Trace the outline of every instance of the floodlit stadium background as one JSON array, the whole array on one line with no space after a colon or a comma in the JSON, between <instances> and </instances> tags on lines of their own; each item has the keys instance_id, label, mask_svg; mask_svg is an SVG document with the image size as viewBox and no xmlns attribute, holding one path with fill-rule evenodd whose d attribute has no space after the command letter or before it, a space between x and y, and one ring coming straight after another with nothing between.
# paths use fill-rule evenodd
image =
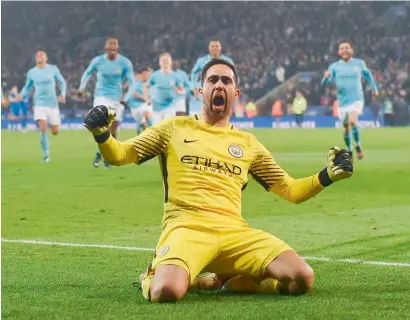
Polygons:
<instances>
[{"instance_id":1,"label":"floodlit stadium background","mask_svg":"<svg viewBox=\"0 0 410 320\"><path fill-rule=\"evenodd\" d=\"M309 104L308 116L332 116L332 104L336 98L334 89L320 87L320 79L329 64L337 59L337 44L342 38L353 41L356 55L365 60L380 86L381 94L377 101L372 101L369 89L366 84L366 103L368 107L363 118L364 125L372 125L371 119L383 121L383 105L387 97L394 103L396 126L409 124L408 108L398 98L402 95L408 105L410 90L409 66L410 56L410 8L406 2L325 2L321 3L295 2L120 2L109 2L38 2L29 2L22 6L17 2L2 3L2 86L5 94L13 84L21 88L24 83L27 70L34 64L34 52L42 48L49 54L49 62L57 65L66 79L68 86L68 102L60 106L68 122L74 117L82 117L92 98L93 82L88 85L89 92L87 102L78 101L76 93L82 73L92 58L102 52L106 38L113 35L119 38L121 52L132 61L136 70L146 66L158 68L158 54L168 50L174 58L181 61L182 69L189 74L197 58L208 53L208 42L212 39L219 39L222 44L222 52L235 61L239 72L243 94L241 102L245 105L250 100L257 104L259 116L272 115L272 104L279 99L282 103L284 115L289 114L295 90L300 87ZM329 126L335 123L324 118L318 118L305 126ZM254 126L272 127L272 122L260 120Z\"/></svg>"},{"instance_id":2,"label":"floodlit stadium background","mask_svg":"<svg viewBox=\"0 0 410 320\"><path fill-rule=\"evenodd\" d=\"M67 104L60 106L63 117L62 129L69 129L50 139L52 162L42 165L37 132L7 132L7 107L2 109L2 317L10 319L140 319L199 319L267 319L273 317L295 319L410 319L408 284L410 280L410 191L410 133L409 129L410 79L410 5L406 2L104 2L1 2L1 75L3 93L7 94L12 85L23 86L27 70L34 65L34 54L39 49L46 50L50 62L59 67L68 84ZM232 121L238 127L251 130L290 174L299 178L323 169L328 148L336 144L343 146L342 131L334 114L335 89L320 87L320 79L330 63L337 59L337 43L344 38L353 42L356 56L366 61L379 86L381 95L374 101L366 84L366 110L360 119L365 157L363 161L355 161L355 174L352 179L333 186L307 203L295 206L268 194L252 181L243 196L243 216L254 226L273 233L290 244L312 264L317 276L314 290L308 296L300 298L199 293L190 294L178 305L148 305L132 283L149 264L160 230L163 190L157 161L153 160L140 167L94 169L91 164L95 146L89 134L82 127L82 118L91 106L94 82L90 81L85 99L80 99L76 93L82 73L92 58L101 53L107 36L119 37L120 52L132 60L135 70L147 66L158 68L158 54L168 50L189 75L197 58L206 54L209 40L218 39L222 44L222 53L233 58L238 68L243 95L240 101L245 107L250 101L257 106L257 116L234 117ZM302 129L297 129L291 109L296 89L301 90L309 103ZM119 138L123 140L135 135L135 125L128 110ZM393 103L393 128L384 127L386 101ZM283 116L272 115L272 105L280 101ZM32 120L29 128L36 129Z\"/></svg>"}]
</instances>

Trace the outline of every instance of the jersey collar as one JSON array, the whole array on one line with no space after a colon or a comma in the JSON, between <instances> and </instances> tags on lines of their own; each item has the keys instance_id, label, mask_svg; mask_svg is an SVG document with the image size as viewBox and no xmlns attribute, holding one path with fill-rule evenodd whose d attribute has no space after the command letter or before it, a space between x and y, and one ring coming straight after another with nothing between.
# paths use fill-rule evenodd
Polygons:
<instances>
[{"instance_id":1,"label":"jersey collar","mask_svg":"<svg viewBox=\"0 0 410 320\"><path fill-rule=\"evenodd\" d=\"M50 64L46 63L43 68L39 68L37 64L36 67L36 68L40 70L42 70L46 69L49 65Z\"/></svg>"},{"instance_id":2,"label":"jersey collar","mask_svg":"<svg viewBox=\"0 0 410 320\"><path fill-rule=\"evenodd\" d=\"M232 123L230 121L227 126L223 127L217 127L209 124L204 121L200 118L198 114L195 114L194 116L200 126L207 129L214 131L219 131L217 132L225 131L229 131L234 129L234 127Z\"/></svg>"},{"instance_id":3,"label":"jersey collar","mask_svg":"<svg viewBox=\"0 0 410 320\"><path fill-rule=\"evenodd\" d=\"M108 59L108 54L106 54L108 53L104 54L104 58L108 61L115 62L113 61L118 61L119 57L119 53L117 53L117 55L116 59L112 60Z\"/></svg>"}]
</instances>

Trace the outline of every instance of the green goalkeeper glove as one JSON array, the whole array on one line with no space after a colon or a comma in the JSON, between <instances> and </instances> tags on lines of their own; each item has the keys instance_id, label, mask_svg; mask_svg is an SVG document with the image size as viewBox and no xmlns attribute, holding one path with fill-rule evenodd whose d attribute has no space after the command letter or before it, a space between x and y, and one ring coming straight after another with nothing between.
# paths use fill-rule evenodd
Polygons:
<instances>
[{"instance_id":1,"label":"green goalkeeper glove","mask_svg":"<svg viewBox=\"0 0 410 320\"><path fill-rule=\"evenodd\" d=\"M109 109L106 106L100 105L91 109L86 115L84 119L84 125L93 135L97 143L101 143L105 142L110 136L109 128L114 120L115 120L116 114L114 111Z\"/></svg>"},{"instance_id":2,"label":"green goalkeeper glove","mask_svg":"<svg viewBox=\"0 0 410 320\"><path fill-rule=\"evenodd\" d=\"M351 177L353 173L353 165L352 158L347 150L335 146L328 151L328 158L327 156L328 163L326 168L319 173L319 178L320 182L324 187L328 186L334 182Z\"/></svg>"}]
</instances>

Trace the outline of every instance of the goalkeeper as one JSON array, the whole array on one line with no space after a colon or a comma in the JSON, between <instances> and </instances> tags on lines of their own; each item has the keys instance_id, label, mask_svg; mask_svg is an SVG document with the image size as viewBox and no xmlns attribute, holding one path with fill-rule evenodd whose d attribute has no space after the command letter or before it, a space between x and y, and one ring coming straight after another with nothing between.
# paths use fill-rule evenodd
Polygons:
<instances>
[{"instance_id":1,"label":"goalkeeper","mask_svg":"<svg viewBox=\"0 0 410 320\"><path fill-rule=\"evenodd\" d=\"M84 120L84 124L93 135L105 160L111 165L140 164L158 155L162 172L165 200L162 231L151 266L143 276L141 285L144 297L151 302L176 301L181 299L190 287L205 287L198 275L202 272L210 272L212 282L208 287L221 287L223 282L225 289L237 291L301 294L308 292L313 285L314 275L310 266L288 245L273 235L253 228L241 217L241 192L246 187L249 174L268 191L294 203L299 203L311 198L336 181L350 177L353 171L351 158L347 151L334 146L329 150L327 167L318 173L301 179L292 179L274 160L270 152L250 133L236 130L229 121L233 103L239 97L238 78L235 67L226 61L215 59L207 63L202 72L202 89L203 103L201 115L168 118L144 131L141 135L122 143L113 138L108 129L116 114L105 106L98 106L89 111Z\"/></svg>"}]
</instances>

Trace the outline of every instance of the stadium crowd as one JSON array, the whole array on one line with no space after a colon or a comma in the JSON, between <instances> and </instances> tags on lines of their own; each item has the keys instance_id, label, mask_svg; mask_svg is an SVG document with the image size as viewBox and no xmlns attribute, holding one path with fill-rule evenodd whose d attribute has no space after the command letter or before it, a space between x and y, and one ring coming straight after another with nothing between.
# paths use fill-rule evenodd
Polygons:
<instances>
[{"instance_id":1,"label":"stadium crowd","mask_svg":"<svg viewBox=\"0 0 410 320\"><path fill-rule=\"evenodd\" d=\"M385 95L396 101L401 96L409 103L410 85L409 69L410 53L410 6L399 2L325 2L317 5L307 2L251 2L244 2L136 2L84 2L75 5L69 2L46 2L40 3L26 2L22 7L18 3L8 2L3 4L2 27L2 85L5 92L14 84L22 87L27 70L34 64L34 52L40 48L48 52L50 63L57 64L67 80L68 92L73 99L77 99L75 95L82 73L92 57L102 52L106 36L114 35L120 39L120 49L134 64L136 70L146 66L158 67L157 57L160 52L169 51L175 59L180 60L182 68L189 73L197 58L207 53L207 42L212 39L221 39L224 54L230 56L237 64L245 99L255 100L300 71L316 71L320 76L330 63L337 59L336 51L338 41L345 38L353 42L356 54L366 61L376 78L381 90L381 100ZM310 105L329 103L334 99L334 88L322 88L314 81L304 93Z\"/></svg>"}]
</instances>

